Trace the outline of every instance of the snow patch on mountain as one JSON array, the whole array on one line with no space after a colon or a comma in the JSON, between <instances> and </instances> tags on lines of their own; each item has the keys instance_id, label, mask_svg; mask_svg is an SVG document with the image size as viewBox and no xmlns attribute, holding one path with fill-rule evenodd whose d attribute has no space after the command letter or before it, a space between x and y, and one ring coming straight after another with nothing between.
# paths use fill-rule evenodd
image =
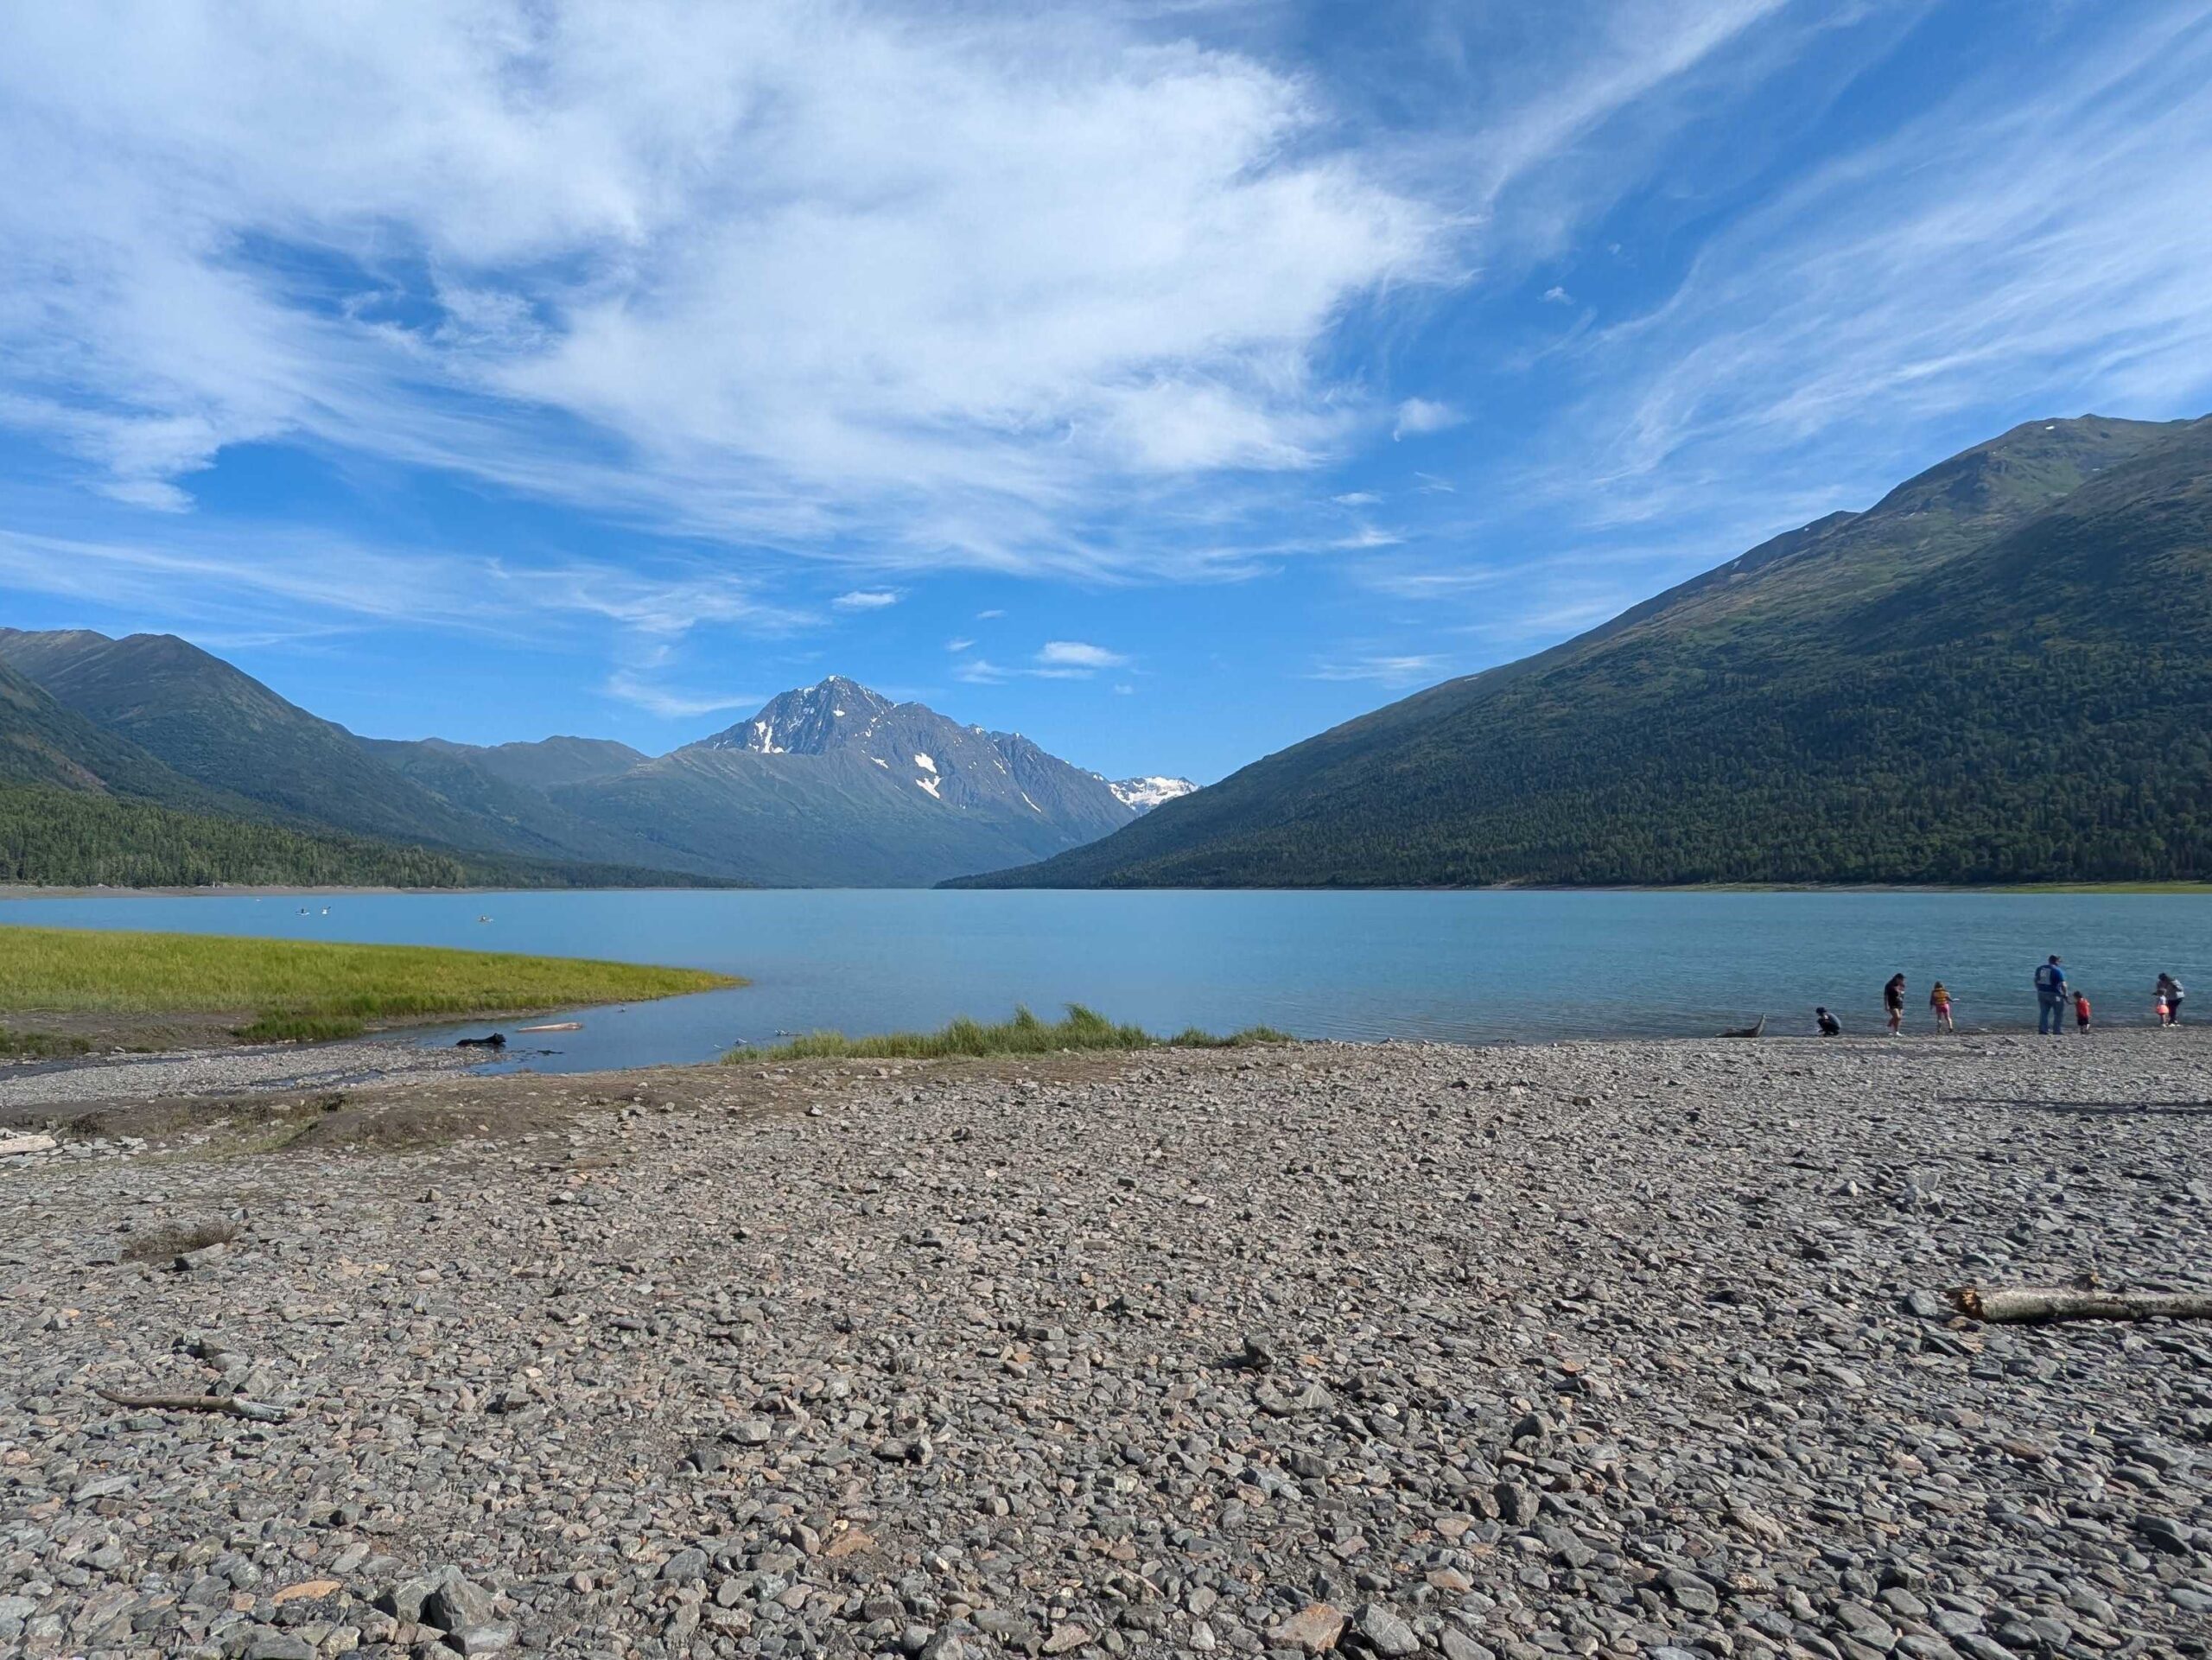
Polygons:
<instances>
[{"instance_id":1,"label":"snow patch on mountain","mask_svg":"<svg viewBox=\"0 0 2212 1660\"><path fill-rule=\"evenodd\" d=\"M1118 800L1138 814L1147 813L1166 802L1194 792L1199 786L1186 779L1161 776L1144 776L1117 781L1108 780L1109 787Z\"/></svg>"}]
</instances>

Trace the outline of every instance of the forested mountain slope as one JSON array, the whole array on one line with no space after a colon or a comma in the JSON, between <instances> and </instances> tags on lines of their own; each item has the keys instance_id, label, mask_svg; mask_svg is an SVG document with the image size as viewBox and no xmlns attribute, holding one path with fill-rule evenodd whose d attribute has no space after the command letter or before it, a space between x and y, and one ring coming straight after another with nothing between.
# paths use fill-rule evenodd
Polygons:
<instances>
[{"instance_id":1,"label":"forested mountain slope","mask_svg":"<svg viewBox=\"0 0 2212 1660\"><path fill-rule=\"evenodd\" d=\"M556 850L502 834L372 757L346 729L296 707L234 666L175 636L137 634L118 639L84 631L33 633L0 630L0 656L61 703L200 785L253 800L289 819L377 837L532 855Z\"/></svg>"},{"instance_id":2,"label":"forested mountain slope","mask_svg":"<svg viewBox=\"0 0 2212 1660\"><path fill-rule=\"evenodd\" d=\"M459 808L367 753L350 734L292 705L232 666L175 638L142 635L118 641L86 631L32 633L0 628L0 881L58 885L194 886L217 883L392 885L637 886L670 881L669 873L629 862L620 838L589 836L573 848L538 831L531 812L563 818L550 805L519 792ZM161 746L181 766L149 751L139 736Z\"/></svg>"},{"instance_id":3,"label":"forested mountain slope","mask_svg":"<svg viewBox=\"0 0 2212 1660\"><path fill-rule=\"evenodd\" d=\"M2089 418L2030 423L1918 474L1864 513L1834 515L1763 545L1548 652L1421 693L1272 756L1090 847L974 881L1004 886L1621 884L1760 881L1967 882L2190 878L2212 875L2212 421L2155 424Z\"/></svg>"}]
</instances>

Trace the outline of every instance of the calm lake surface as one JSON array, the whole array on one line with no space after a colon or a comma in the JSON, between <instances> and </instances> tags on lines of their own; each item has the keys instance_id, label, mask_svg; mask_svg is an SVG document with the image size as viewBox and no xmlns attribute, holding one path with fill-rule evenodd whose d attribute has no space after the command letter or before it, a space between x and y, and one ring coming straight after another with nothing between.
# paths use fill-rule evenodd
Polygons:
<instances>
[{"instance_id":1,"label":"calm lake surface","mask_svg":"<svg viewBox=\"0 0 2212 1660\"><path fill-rule=\"evenodd\" d=\"M0 922L458 946L700 966L749 976L746 989L588 1013L584 1030L518 1040L558 1050L520 1059L544 1071L703 1061L737 1044L824 1027L859 1034L936 1026L960 1014L1001 1018L1020 1002L1047 1014L1072 1001L1163 1033L1192 1024L1222 1031L1263 1022L1305 1037L1498 1041L1628 1035L1704 1035L1768 1014L1770 1032L1806 1032L1816 1002L1835 1008L1851 1033L1879 1031L1882 982L1899 970L1909 975L1909 1030L1925 1030L1929 981L1949 984L1963 1028L2033 1027L2032 966L2055 950L2094 1001L2100 1024L2150 1025L2154 976L2163 969L2212 995L2212 896L1889 893L963 893L810 890L156 897L20 900L0 904Z\"/></svg>"}]
</instances>

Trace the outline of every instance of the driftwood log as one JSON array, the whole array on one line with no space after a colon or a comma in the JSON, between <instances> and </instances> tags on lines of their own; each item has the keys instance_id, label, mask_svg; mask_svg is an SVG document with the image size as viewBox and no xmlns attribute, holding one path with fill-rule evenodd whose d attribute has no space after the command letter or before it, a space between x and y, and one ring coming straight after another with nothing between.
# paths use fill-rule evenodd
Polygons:
<instances>
[{"instance_id":1,"label":"driftwood log","mask_svg":"<svg viewBox=\"0 0 2212 1660\"><path fill-rule=\"evenodd\" d=\"M1987 1288L1967 1286L1950 1290L1948 1297L1961 1313L1984 1322L2001 1324L2044 1324L2086 1320L2133 1321L2158 1319L2212 1319L2212 1294L2191 1293L2132 1292L2056 1288Z\"/></svg>"},{"instance_id":2,"label":"driftwood log","mask_svg":"<svg viewBox=\"0 0 2212 1660\"><path fill-rule=\"evenodd\" d=\"M94 1392L112 1403L131 1409L215 1413L260 1422L283 1422L289 1415L285 1409L235 1396L192 1396L126 1395L96 1387Z\"/></svg>"}]
</instances>

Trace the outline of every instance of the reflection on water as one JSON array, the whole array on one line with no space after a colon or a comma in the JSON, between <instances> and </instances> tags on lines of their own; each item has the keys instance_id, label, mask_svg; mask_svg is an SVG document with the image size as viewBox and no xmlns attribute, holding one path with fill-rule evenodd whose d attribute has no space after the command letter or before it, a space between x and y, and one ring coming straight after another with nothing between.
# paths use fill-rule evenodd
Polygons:
<instances>
[{"instance_id":1,"label":"reflection on water","mask_svg":"<svg viewBox=\"0 0 2212 1660\"><path fill-rule=\"evenodd\" d=\"M0 906L0 921L440 945L605 957L715 969L751 977L749 988L589 1013L582 1030L517 1039L505 1063L554 1071L703 1060L737 1043L826 1027L860 1033L938 1025L960 1014L997 1018L1021 1002L1047 1014L1072 1001L1158 1030L1268 1024L1308 1037L1491 1041L1618 1035L1705 1035L1769 1014L1770 1034L1808 1031L1815 1002L1837 1009L1853 1032L1880 1029L1882 983L1897 970L1909 976L1909 1030L1925 1030L1927 985L1940 977L1952 989L1961 1028L2033 1027L2032 965L2058 951L2107 1025L2149 1024L2155 975L2198 981L2212 896L1907 893L985 893L720 891L338 895L300 901L239 895L18 900Z\"/></svg>"}]
</instances>

